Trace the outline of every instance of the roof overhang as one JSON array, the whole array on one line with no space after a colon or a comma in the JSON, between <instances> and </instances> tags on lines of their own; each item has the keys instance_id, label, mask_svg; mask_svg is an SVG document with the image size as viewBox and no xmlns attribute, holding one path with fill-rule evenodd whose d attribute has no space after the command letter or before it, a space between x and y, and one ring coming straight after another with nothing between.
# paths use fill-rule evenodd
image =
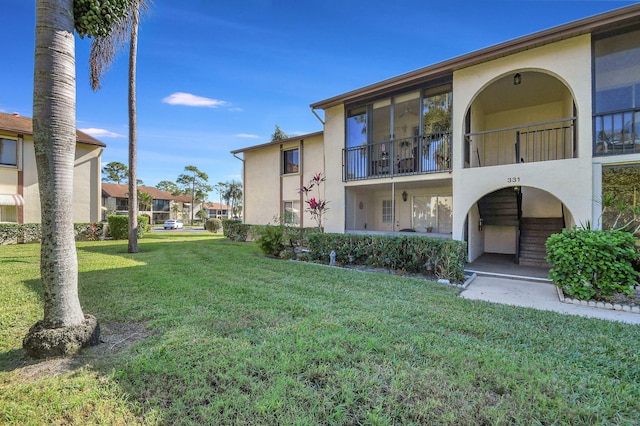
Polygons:
<instances>
[{"instance_id":1,"label":"roof overhang","mask_svg":"<svg viewBox=\"0 0 640 426\"><path fill-rule=\"evenodd\" d=\"M312 109L326 109L337 105L357 102L362 99L379 96L409 86L452 75L454 71L547 44L589 33L594 34L610 31L635 23L640 24L640 3L629 6L562 25L508 41L429 66L324 100L310 105Z\"/></svg>"},{"instance_id":2,"label":"roof overhang","mask_svg":"<svg viewBox=\"0 0 640 426\"><path fill-rule=\"evenodd\" d=\"M316 132L300 135L277 141L268 142L263 144L256 145L235 150L231 151L231 154L236 154L244 152L261 148L272 145L273 146L285 143L293 142L306 139L313 137L319 136L323 134L323 131Z\"/></svg>"}]
</instances>

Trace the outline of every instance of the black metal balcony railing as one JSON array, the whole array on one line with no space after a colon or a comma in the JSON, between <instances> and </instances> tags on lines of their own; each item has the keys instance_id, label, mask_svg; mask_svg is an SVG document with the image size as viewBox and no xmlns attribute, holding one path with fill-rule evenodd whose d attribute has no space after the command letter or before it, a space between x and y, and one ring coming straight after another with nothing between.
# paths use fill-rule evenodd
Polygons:
<instances>
[{"instance_id":1,"label":"black metal balcony railing","mask_svg":"<svg viewBox=\"0 0 640 426\"><path fill-rule=\"evenodd\" d=\"M576 154L576 135L575 131L576 117L562 119L505 128L465 134L465 167L481 167L510 164L536 162L574 158Z\"/></svg>"},{"instance_id":2,"label":"black metal balcony railing","mask_svg":"<svg viewBox=\"0 0 640 426\"><path fill-rule=\"evenodd\" d=\"M451 133L447 132L394 140L363 145L359 147L352 147L343 150L343 168L345 181L431 173L451 170Z\"/></svg>"},{"instance_id":3,"label":"black metal balcony railing","mask_svg":"<svg viewBox=\"0 0 640 426\"><path fill-rule=\"evenodd\" d=\"M640 109L597 115L594 118L595 135L594 140L594 148L593 152L594 156L599 156L625 154L640 153Z\"/></svg>"}]
</instances>

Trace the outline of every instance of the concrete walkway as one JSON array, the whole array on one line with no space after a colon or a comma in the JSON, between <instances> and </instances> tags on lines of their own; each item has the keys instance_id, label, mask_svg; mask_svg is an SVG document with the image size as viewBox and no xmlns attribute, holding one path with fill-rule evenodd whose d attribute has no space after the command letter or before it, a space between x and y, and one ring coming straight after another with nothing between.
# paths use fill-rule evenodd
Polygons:
<instances>
[{"instance_id":1,"label":"concrete walkway","mask_svg":"<svg viewBox=\"0 0 640 426\"><path fill-rule=\"evenodd\" d=\"M530 280L478 275L460 295L462 298L481 300L510 305L528 307L543 310L549 310L572 315L616 321L632 324L640 324L640 314L564 303L560 301L556 288L552 283L539 280Z\"/></svg>"}]
</instances>

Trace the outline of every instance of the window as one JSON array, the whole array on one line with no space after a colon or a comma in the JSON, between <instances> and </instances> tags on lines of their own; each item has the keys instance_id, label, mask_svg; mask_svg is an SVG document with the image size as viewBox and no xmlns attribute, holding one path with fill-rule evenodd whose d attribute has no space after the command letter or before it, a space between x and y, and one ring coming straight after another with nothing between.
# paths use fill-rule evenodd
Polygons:
<instances>
[{"instance_id":1,"label":"window","mask_svg":"<svg viewBox=\"0 0 640 426\"><path fill-rule=\"evenodd\" d=\"M119 211L128 211L128 198L117 198L116 201L116 210Z\"/></svg>"},{"instance_id":2,"label":"window","mask_svg":"<svg viewBox=\"0 0 640 426\"><path fill-rule=\"evenodd\" d=\"M10 139L0 138L0 165L17 166L17 140Z\"/></svg>"},{"instance_id":3,"label":"window","mask_svg":"<svg viewBox=\"0 0 640 426\"><path fill-rule=\"evenodd\" d=\"M594 117L594 155L603 155L635 153L640 152L640 30L607 37L594 41L594 61L595 65L594 80L595 93L594 106L596 115Z\"/></svg>"},{"instance_id":4,"label":"window","mask_svg":"<svg viewBox=\"0 0 640 426\"><path fill-rule=\"evenodd\" d=\"M385 223L391 223L393 219L393 205L392 200L383 200L382 203L382 222Z\"/></svg>"},{"instance_id":5,"label":"window","mask_svg":"<svg viewBox=\"0 0 640 426\"><path fill-rule=\"evenodd\" d=\"M452 233L452 205L453 198L449 195L418 195L413 197L412 204L413 215L412 218L412 226L417 232Z\"/></svg>"},{"instance_id":6,"label":"window","mask_svg":"<svg viewBox=\"0 0 640 426\"><path fill-rule=\"evenodd\" d=\"M154 199L153 202L153 211L160 212L169 212L170 208L170 200L166 200Z\"/></svg>"},{"instance_id":7,"label":"window","mask_svg":"<svg viewBox=\"0 0 640 426\"><path fill-rule=\"evenodd\" d=\"M16 223L17 221L17 207L15 206L0 206L0 223Z\"/></svg>"},{"instance_id":8,"label":"window","mask_svg":"<svg viewBox=\"0 0 640 426\"><path fill-rule=\"evenodd\" d=\"M283 150L283 174L298 173L299 171L299 148L287 150Z\"/></svg>"},{"instance_id":9,"label":"window","mask_svg":"<svg viewBox=\"0 0 640 426\"><path fill-rule=\"evenodd\" d=\"M289 225L299 225L300 223L299 212L300 214L300 205L299 201L284 201L283 206L283 214L282 223Z\"/></svg>"}]
</instances>

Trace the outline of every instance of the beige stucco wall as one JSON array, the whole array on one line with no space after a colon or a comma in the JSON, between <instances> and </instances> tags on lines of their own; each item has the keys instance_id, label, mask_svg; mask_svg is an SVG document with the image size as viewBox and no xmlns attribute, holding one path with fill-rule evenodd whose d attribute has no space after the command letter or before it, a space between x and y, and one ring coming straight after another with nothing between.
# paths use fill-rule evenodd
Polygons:
<instances>
[{"instance_id":1,"label":"beige stucco wall","mask_svg":"<svg viewBox=\"0 0 640 426\"><path fill-rule=\"evenodd\" d=\"M280 170L280 150L279 145L272 145L256 150L244 152L244 204L243 208L244 222L251 224L265 224L273 222L273 217L279 213L280 188L279 184Z\"/></svg>"},{"instance_id":2,"label":"beige stucco wall","mask_svg":"<svg viewBox=\"0 0 640 426\"><path fill-rule=\"evenodd\" d=\"M345 195L344 184L342 180L342 153L344 148L345 134L345 113L343 105L339 105L325 110L325 126L324 130L325 156L327 183L325 187L326 198L330 203L325 225L325 232L343 233L345 229Z\"/></svg>"},{"instance_id":3,"label":"beige stucco wall","mask_svg":"<svg viewBox=\"0 0 640 426\"><path fill-rule=\"evenodd\" d=\"M317 135L312 137L289 140L280 144L272 144L244 151L244 222L251 224L261 224L276 223L280 215L284 200L298 202L301 210L301 225L307 227L317 226L308 213L304 212L306 204L302 195L299 191L300 187L308 184L314 174L324 171L324 152L322 135ZM299 148L300 173L281 174L282 167L281 160L283 150L292 149ZM322 183L319 198L324 199L326 185ZM312 197L318 197L318 193L314 187Z\"/></svg>"},{"instance_id":4,"label":"beige stucco wall","mask_svg":"<svg viewBox=\"0 0 640 426\"><path fill-rule=\"evenodd\" d=\"M478 199L489 192L508 186L532 187L551 193L564 204L575 220L580 221L592 220L592 180L591 149L592 140L591 123L591 35L583 35L549 45L522 52L455 72L454 77L453 126L453 158L463 158L462 146L465 114L475 97L492 82L506 75L524 71L535 71L548 73L564 83L573 97L577 110L577 129L579 158L557 161L505 165L486 168L463 169L461 161L455 161L453 173L454 204L453 237L460 240L463 235L463 226L467 214ZM480 246L476 240L478 236L474 226L470 226L469 240L471 261L479 253L475 252ZM571 107L570 98L557 105L549 105L555 110L560 109L564 114ZM544 116L544 112L536 108L529 111L533 116Z\"/></svg>"},{"instance_id":5,"label":"beige stucco wall","mask_svg":"<svg viewBox=\"0 0 640 426\"><path fill-rule=\"evenodd\" d=\"M94 222L100 220L101 170L101 158L102 148L83 144L77 144L76 149L74 171L74 189L73 218L74 222ZM23 197L25 201L24 210L24 223L39 223L41 218L38 179L33 140L31 136L24 136L22 164L23 164ZM17 170L13 169L13 177L4 177L4 173L0 173L0 192L7 193L18 193L17 176ZM12 179L16 183L13 185L9 184Z\"/></svg>"}]
</instances>

